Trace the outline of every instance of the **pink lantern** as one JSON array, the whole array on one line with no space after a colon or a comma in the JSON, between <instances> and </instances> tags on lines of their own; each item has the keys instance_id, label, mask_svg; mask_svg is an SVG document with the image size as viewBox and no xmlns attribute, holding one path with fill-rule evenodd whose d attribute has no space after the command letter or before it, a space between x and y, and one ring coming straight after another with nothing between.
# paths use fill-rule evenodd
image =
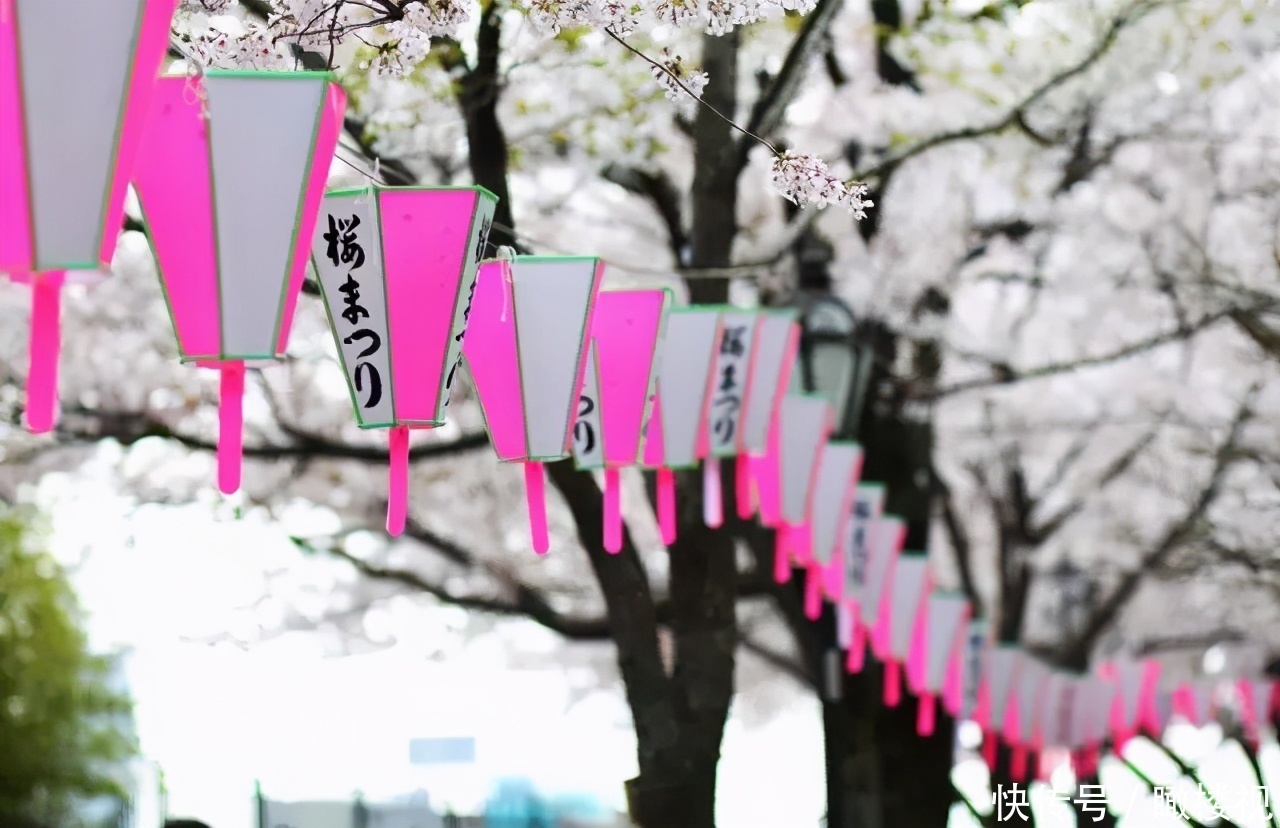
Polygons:
<instances>
[{"instance_id":1,"label":"pink lantern","mask_svg":"<svg viewBox=\"0 0 1280 828\"><path fill-rule=\"evenodd\" d=\"M157 81L151 113L144 130L134 183L143 209L182 360L221 370L218 476L220 489L229 495L239 489L242 458L243 399L246 364L267 365L284 355L327 175L345 113L346 95L327 72L226 72L210 70L200 80L168 76Z\"/></svg>"},{"instance_id":2,"label":"pink lantern","mask_svg":"<svg viewBox=\"0 0 1280 828\"><path fill-rule=\"evenodd\" d=\"M1048 667L1034 659L1024 656L1019 672L1015 692L1017 707L1016 716L1006 723L1005 735L1012 748L1010 764L1012 777L1017 781L1025 780L1030 770L1031 755L1037 748L1034 731L1039 711L1044 702L1043 686L1050 673Z\"/></svg>"},{"instance_id":3,"label":"pink lantern","mask_svg":"<svg viewBox=\"0 0 1280 828\"><path fill-rule=\"evenodd\" d=\"M777 446L778 470L780 485L780 509L775 544L775 580L782 584L790 579L793 556L801 564L808 564L812 544L809 517L821 453L834 426L834 410L828 401L815 395L789 394L783 399L772 437Z\"/></svg>"},{"instance_id":4,"label":"pink lantern","mask_svg":"<svg viewBox=\"0 0 1280 828\"><path fill-rule=\"evenodd\" d=\"M1153 660L1139 660L1123 657L1103 666L1103 673L1115 680L1115 693L1109 713L1109 723L1117 752L1131 738L1136 735L1146 722L1159 678L1160 664Z\"/></svg>"},{"instance_id":5,"label":"pink lantern","mask_svg":"<svg viewBox=\"0 0 1280 828\"><path fill-rule=\"evenodd\" d=\"M856 673L862 669L865 649L865 638L870 638L876 656L884 660L889 646L886 636L889 601L884 599L892 582L894 567L905 542L907 527L900 517L886 516L873 521L869 553L865 567L864 585L856 598L859 614L859 622L855 628L854 640L849 652L848 670Z\"/></svg>"},{"instance_id":6,"label":"pink lantern","mask_svg":"<svg viewBox=\"0 0 1280 828\"><path fill-rule=\"evenodd\" d=\"M169 30L177 0L97 0L70 4L41 0L0 0L0 183L0 271L33 289L26 413L27 427L35 433L51 431L56 422L60 326L60 288L76 273L86 283L108 270L122 225L125 195L155 81L168 44Z\"/></svg>"},{"instance_id":7,"label":"pink lantern","mask_svg":"<svg viewBox=\"0 0 1280 828\"><path fill-rule=\"evenodd\" d=\"M665 315L672 293L668 290L640 290L632 291L603 291L598 295L587 359L587 367L573 430L573 452L578 468L604 470L604 547L614 554L622 549L621 468L639 463L645 425L656 391L657 368L660 363Z\"/></svg>"},{"instance_id":8,"label":"pink lantern","mask_svg":"<svg viewBox=\"0 0 1280 828\"><path fill-rule=\"evenodd\" d=\"M1248 728L1249 737L1256 745L1260 744L1273 724L1273 720L1277 705L1277 690L1280 686L1271 680L1261 679L1240 679L1237 686L1245 711L1244 720Z\"/></svg>"},{"instance_id":9,"label":"pink lantern","mask_svg":"<svg viewBox=\"0 0 1280 828\"><path fill-rule=\"evenodd\" d=\"M668 314L663 348L664 353L657 379L657 396L652 421L645 434L644 465L657 469L658 520L664 545L671 545L676 537L675 488L673 470L695 468L699 456L706 456L708 439L706 422L713 391L715 355L721 340L721 315L720 310L692 306L671 309Z\"/></svg>"},{"instance_id":10,"label":"pink lantern","mask_svg":"<svg viewBox=\"0 0 1280 828\"><path fill-rule=\"evenodd\" d=\"M912 646L918 641L917 630L922 630L928 606L926 598L931 588L931 576L927 556L922 553L902 553L895 566L888 596L888 606L882 610L881 618L889 623L883 633L887 648L879 653L885 667L884 701L887 706L895 708L901 697L902 672L918 648Z\"/></svg>"},{"instance_id":11,"label":"pink lantern","mask_svg":"<svg viewBox=\"0 0 1280 828\"><path fill-rule=\"evenodd\" d=\"M311 254L360 428L389 428L390 466L387 531L394 536L402 533L406 523L410 430L443 426L458 363L479 266L488 238L497 197L483 188L371 187L331 192L324 197Z\"/></svg>"},{"instance_id":12,"label":"pink lantern","mask_svg":"<svg viewBox=\"0 0 1280 828\"><path fill-rule=\"evenodd\" d=\"M970 604L963 594L938 592L928 597L927 630L924 636L921 664L923 669L916 679L914 690L919 697L917 729L922 736L932 735L934 729L936 698L943 691L951 666L964 646L970 609Z\"/></svg>"},{"instance_id":13,"label":"pink lantern","mask_svg":"<svg viewBox=\"0 0 1280 828\"><path fill-rule=\"evenodd\" d=\"M812 529L812 561L807 568L805 599L805 614L811 620L816 620L821 614L823 584L829 570L837 570L843 582L842 552L839 548L853 507L863 456L862 448L856 442L833 442L826 443L819 460L814 493L811 505L810 522Z\"/></svg>"},{"instance_id":14,"label":"pink lantern","mask_svg":"<svg viewBox=\"0 0 1280 828\"><path fill-rule=\"evenodd\" d=\"M1001 643L988 647L983 660L982 675L978 691L976 707L973 714L974 719L983 729L984 734L983 745L984 757L989 768L995 768L997 741L1011 715L1015 714L1016 698L1013 691L1022 663L1022 651L1014 644Z\"/></svg>"},{"instance_id":15,"label":"pink lantern","mask_svg":"<svg viewBox=\"0 0 1280 828\"><path fill-rule=\"evenodd\" d=\"M527 501L533 545L539 555L550 549L545 502L545 463L570 457L573 425L584 381L592 319L605 264L598 258L517 256L513 261L492 261L482 265L462 350L482 405L490 438L499 460L524 463Z\"/></svg>"},{"instance_id":16,"label":"pink lantern","mask_svg":"<svg viewBox=\"0 0 1280 828\"><path fill-rule=\"evenodd\" d=\"M739 431L739 455L735 467L735 489L738 514L742 520L749 519L759 508L762 524L776 527L780 521L780 498L777 457L770 454L771 438L783 399L789 386L799 346L800 331L795 310L760 309L752 341L752 354Z\"/></svg>"},{"instance_id":17,"label":"pink lantern","mask_svg":"<svg viewBox=\"0 0 1280 828\"><path fill-rule=\"evenodd\" d=\"M709 527L717 528L723 524L723 495L721 485L721 459L735 456L740 451L740 436L744 412L743 406L753 353L754 336L759 316L754 313L726 308L721 315L721 337L715 358L713 391L706 421L707 435L699 456L703 458L704 484L704 521Z\"/></svg>"},{"instance_id":18,"label":"pink lantern","mask_svg":"<svg viewBox=\"0 0 1280 828\"><path fill-rule=\"evenodd\" d=\"M842 614L840 635L847 641L847 670L857 673L861 668L865 644L866 628L861 619L860 600L866 586L874 523L882 516L885 493L883 484L868 483L857 486L851 514L844 537L845 549L843 557L845 583L842 594L842 605L848 607L848 613Z\"/></svg>"}]
</instances>

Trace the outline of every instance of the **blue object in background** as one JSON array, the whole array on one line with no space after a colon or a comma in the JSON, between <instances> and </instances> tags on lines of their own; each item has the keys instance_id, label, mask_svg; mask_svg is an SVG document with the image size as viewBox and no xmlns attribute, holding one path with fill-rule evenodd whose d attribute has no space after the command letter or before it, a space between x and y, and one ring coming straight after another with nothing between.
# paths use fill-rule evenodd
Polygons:
<instances>
[{"instance_id":1,"label":"blue object in background","mask_svg":"<svg viewBox=\"0 0 1280 828\"><path fill-rule=\"evenodd\" d=\"M504 779L497 782L496 791L488 798L484 818L486 828L557 828L558 821L542 797L538 795L532 783L525 779Z\"/></svg>"}]
</instances>

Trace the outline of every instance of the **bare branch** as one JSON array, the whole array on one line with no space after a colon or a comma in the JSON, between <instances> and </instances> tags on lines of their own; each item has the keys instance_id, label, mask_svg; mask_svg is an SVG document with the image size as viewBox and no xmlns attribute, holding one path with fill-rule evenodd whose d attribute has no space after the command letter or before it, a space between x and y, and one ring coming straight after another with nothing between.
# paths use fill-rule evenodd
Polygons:
<instances>
[{"instance_id":1,"label":"bare branch","mask_svg":"<svg viewBox=\"0 0 1280 828\"><path fill-rule=\"evenodd\" d=\"M1068 361L1047 364L1019 371L1006 364L977 355L960 353L959 356L984 361L998 369L996 377L968 380L933 390L914 391L912 398L924 402L934 401L955 394L1038 379L1119 362L1169 344L1186 340L1224 320L1242 313L1255 314L1280 308L1280 300L1270 298L1246 308L1224 308L1204 316L1190 325L1178 327L1129 344L1107 353Z\"/></svg>"},{"instance_id":2,"label":"bare branch","mask_svg":"<svg viewBox=\"0 0 1280 828\"><path fill-rule=\"evenodd\" d=\"M69 406L63 408L63 414L55 433L63 443L90 443L112 438L123 445L131 445L145 438L158 437L171 440L189 449L204 451L217 451L217 442L177 431L148 412L92 409L79 406ZM284 422L279 424L292 439L292 443L281 445L245 445L243 452L246 457L274 460L325 458L386 464L390 455L384 448L352 445L294 428L290 429ZM410 448L410 460L417 461L447 457L481 449L489 445L487 433L461 435L457 440L428 443Z\"/></svg>"},{"instance_id":3,"label":"bare branch","mask_svg":"<svg viewBox=\"0 0 1280 828\"><path fill-rule=\"evenodd\" d=\"M1055 90L1092 67L1109 51L1121 32L1159 4L1158 0L1141 0L1113 19L1097 43L1080 62L1055 74L1025 97L1002 118L983 126L965 128L937 134L855 175L855 181L887 177L903 163L912 158L937 147L955 142L994 135L1016 126L1026 117L1026 112Z\"/></svg>"},{"instance_id":4,"label":"bare branch","mask_svg":"<svg viewBox=\"0 0 1280 828\"><path fill-rule=\"evenodd\" d=\"M1077 638L1066 647L1067 663L1084 663L1096 641L1136 593L1144 575L1160 567L1173 551L1194 534L1202 518L1216 498L1226 474L1237 458L1236 448L1245 425L1252 418L1252 404L1259 390L1256 385L1250 392L1231 423L1228 435L1216 453L1210 475L1200 494L1190 506L1181 519L1171 526L1156 545L1142 558L1137 568L1124 575L1119 584L1105 600L1100 603L1086 622Z\"/></svg>"}]
</instances>

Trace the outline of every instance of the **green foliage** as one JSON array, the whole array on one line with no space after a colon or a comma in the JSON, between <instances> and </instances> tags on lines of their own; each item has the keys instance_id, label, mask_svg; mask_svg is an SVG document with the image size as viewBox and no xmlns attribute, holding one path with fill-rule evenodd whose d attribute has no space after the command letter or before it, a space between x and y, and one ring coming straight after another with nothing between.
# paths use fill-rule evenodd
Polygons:
<instances>
[{"instance_id":1,"label":"green foliage","mask_svg":"<svg viewBox=\"0 0 1280 828\"><path fill-rule=\"evenodd\" d=\"M106 681L112 661L89 653L77 600L61 566L46 552L32 548L37 538L30 515L12 510L0 513L0 588L5 596L0 608L0 815L28 816L50 825L73 825L72 807L77 798L123 794L110 775L114 764L135 754L136 746L120 728L120 717L130 713L131 701L110 690Z\"/></svg>"}]
</instances>

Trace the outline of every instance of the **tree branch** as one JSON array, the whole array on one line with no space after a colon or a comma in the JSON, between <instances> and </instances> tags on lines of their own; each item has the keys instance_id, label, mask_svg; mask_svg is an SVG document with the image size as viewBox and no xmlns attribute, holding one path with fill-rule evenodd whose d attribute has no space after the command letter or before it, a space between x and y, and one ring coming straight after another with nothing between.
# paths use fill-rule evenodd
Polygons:
<instances>
[{"instance_id":1,"label":"tree branch","mask_svg":"<svg viewBox=\"0 0 1280 828\"><path fill-rule=\"evenodd\" d=\"M1107 53L1123 30L1159 4L1158 0L1139 0L1126 12L1114 17L1098 42L1079 63L1059 72L1037 87L1001 118L984 126L970 127L937 134L914 145L900 153L884 160L854 176L857 181L885 177L907 160L942 145L997 134L1017 125L1024 118L1027 110L1038 103L1053 91L1091 68Z\"/></svg>"},{"instance_id":2,"label":"tree branch","mask_svg":"<svg viewBox=\"0 0 1280 828\"><path fill-rule=\"evenodd\" d=\"M963 357L985 361L999 369L997 377L968 380L933 390L924 389L912 391L910 399L929 402L960 393L1054 376L1083 369L1102 366L1121 361L1172 343L1182 341L1206 330L1221 321L1242 313L1256 314L1280 307L1280 300L1268 299L1247 308L1226 308L1207 314L1192 324L1176 328L1121 347L1108 353L1069 361L1051 363L1019 371L1006 364L971 354L958 354Z\"/></svg>"},{"instance_id":3,"label":"tree branch","mask_svg":"<svg viewBox=\"0 0 1280 828\"><path fill-rule=\"evenodd\" d=\"M780 70L755 102L747 123L746 132L767 138L777 130L784 119L787 106L791 103L808 69L812 57L821 47L824 38L842 5L843 0L818 0L816 6L806 17L800 30L791 44ZM747 163L754 142L743 137L738 140L738 158L735 173L740 173Z\"/></svg>"},{"instance_id":4,"label":"tree branch","mask_svg":"<svg viewBox=\"0 0 1280 828\"><path fill-rule=\"evenodd\" d=\"M1208 481L1182 518L1169 528L1154 548L1143 557L1136 569L1123 576L1119 584L1107 598L1101 602L1087 621L1078 637L1065 648L1065 663L1074 664L1086 663L1088 655L1098 638L1135 594L1144 575L1160 566L1169 555L1193 534L1200 521L1217 496L1225 474L1237 458L1237 446L1244 427L1252 416L1252 403L1259 389L1256 385L1249 393L1231 423L1227 438L1216 453Z\"/></svg>"},{"instance_id":5,"label":"tree branch","mask_svg":"<svg viewBox=\"0 0 1280 828\"><path fill-rule=\"evenodd\" d=\"M61 441L71 443L89 443L112 439L127 446L149 437L169 439L189 449L203 451L217 451L217 442L177 431L146 412L112 411L70 406L65 408L55 433ZM294 441L285 445L244 445L243 456L271 460L316 458L355 460L374 463L386 463L390 457L387 449L347 444L295 429L291 430L285 423L279 424ZM486 433L462 435L454 441L421 444L410 449L410 461L417 461L447 457L484 448L490 444Z\"/></svg>"}]
</instances>

